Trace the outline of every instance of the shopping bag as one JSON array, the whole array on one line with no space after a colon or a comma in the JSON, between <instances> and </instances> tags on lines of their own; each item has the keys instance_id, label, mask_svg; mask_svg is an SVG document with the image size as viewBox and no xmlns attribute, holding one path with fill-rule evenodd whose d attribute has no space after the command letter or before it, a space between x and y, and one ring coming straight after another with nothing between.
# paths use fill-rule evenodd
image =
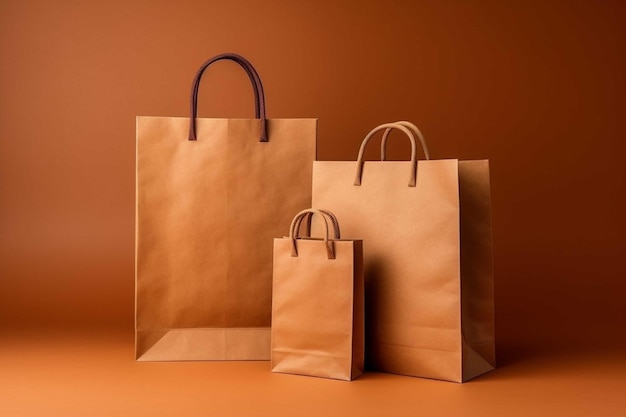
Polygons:
<instances>
[{"instance_id":1,"label":"shopping bag","mask_svg":"<svg viewBox=\"0 0 626 417\"><path fill-rule=\"evenodd\" d=\"M462 161L455 159L429 160L423 136L413 124L406 122L377 126L363 140L356 162L330 161L315 161L313 176L313 206L328 208L341 219L344 238L357 236L365 241L364 256L366 303L366 368L392 373L462 382L495 368L493 285L489 169L488 160ZM384 149L390 130L401 130L411 141L411 161L385 161ZM364 151L369 141L379 131L384 131L382 161L364 161ZM416 137L422 142L427 159L418 161Z\"/></svg>"},{"instance_id":2,"label":"shopping bag","mask_svg":"<svg viewBox=\"0 0 626 417\"><path fill-rule=\"evenodd\" d=\"M340 239L339 225L333 214L326 210L303 210L295 216L291 224L289 237L274 239L274 264L271 341L271 368L273 372L296 374L344 380L352 380L362 373L364 362L364 295L362 241ZM306 216L308 223L313 212L323 218L324 230L324 239L299 238L300 224ZM333 229L333 238L329 237L329 228Z\"/></svg>"},{"instance_id":3,"label":"shopping bag","mask_svg":"<svg viewBox=\"0 0 626 417\"><path fill-rule=\"evenodd\" d=\"M317 121L313 119L266 119L264 89L256 71L246 59L236 54L223 54L210 59L201 66L193 81L191 97L191 117L137 117L136 226L136 358L143 361L182 360L270 360L270 339L272 267L272 240L297 211L310 207L312 162L315 158ZM255 119L231 119L197 118L197 98L200 79L207 67L220 60L231 60L243 68L252 82L256 109Z\"/></svg>"}]
</instances>

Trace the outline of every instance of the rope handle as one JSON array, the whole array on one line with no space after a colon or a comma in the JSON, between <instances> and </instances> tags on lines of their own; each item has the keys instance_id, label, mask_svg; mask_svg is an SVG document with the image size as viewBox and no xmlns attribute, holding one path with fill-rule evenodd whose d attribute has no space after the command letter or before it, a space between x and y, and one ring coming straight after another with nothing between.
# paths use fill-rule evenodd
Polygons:
<instances>
[{"instance_id":1,"label":"rope handle","mask_svg":"<svg viewBox=\"0 0 626 417\"><path fill-rule=\"evenodd\" d=\"M290 226L290 232L289 237L292 242L292 248L291 257L298 257L297 239L300 238L299 234L302 221L307 217L307 221L315 214L319 215L323 218L325 227L324 238L324 242L326 249L328 259L335 259L335 253L333 241L329 239L329 221L333 228L335 239L339 239L340 235L339 226L335 215L326 210L320 210L311 208L311 209L302 210L294 217Z\"/></svg>"},{"instance_id":2,"label":"rope handle","mask_svg":"<svg viewBox=\"0 0 626 417\"><path fill-rule=\"evenodd\" d=\"M305 237L311 237L311 224L313 213L305 213L305 216L300 217L295 226L294 230L294 234L298 231L298 237L302 238ZM338 221L335 215L331 212L327 210L319 209L319 211L328 216L332 223L334 231L334 239L340 239L340 231ZM301 226L304 221L305 229L302 235Z\"/></svg>"},{"instance_id":3,"label":"rope handle","mask_svg":"<svg viewBox=\"0 0 626 417\"><path fill-rule=\"evenodd\" d=\"M416 183L417 170L416 147L415 135L410 129L401 124L395 123L385 123L376 127L369 132L364 139L359 150L357 161L357 168L354 183L355 187L361 185L364 164L364 155L366 147L369 142L376 133L382 130L388 130L397 129L406 134L410 141L411 145L411 170L408 185L410 187L415 187Z\"/></svg>"},{"instance_id":4,"label":"rope handle","mask_svg":"<svg viewBox=\"0 0 626 417\"><path fill-rule=\"evenodd\" d=\"M212 64L221 60L230 60L241 66L246 72L251 81L254 92L255 100L255 118L261 120L261 125L260 142L268 142L267 127L267 121L265 103L265 96L262 84L259 75L250 62L242 56L232 53L223 53L215 56L203 63L197 72L193 80L192 85L190 101L190 114L189 135L188 140L193 141L197 141L196 124L198 104L198 94L200 81L205 70Z\"/></svg>"},{"instance_id":5,"label":"rope handle","mask_svg":"<svg viewBox=\"0 0 626 417\"><path fill-rule=\"evenodd\" d=\"M430 160L429 152L424 136L416 125L410 122L406 121L399 121L394 124L402 125L411 130L414 134L420 141L426 160ZM381 161L386 161L386 149L388 137L392 130L391 128L387 128L384 132L381 142Z\"/></svg>"}]
</instances>

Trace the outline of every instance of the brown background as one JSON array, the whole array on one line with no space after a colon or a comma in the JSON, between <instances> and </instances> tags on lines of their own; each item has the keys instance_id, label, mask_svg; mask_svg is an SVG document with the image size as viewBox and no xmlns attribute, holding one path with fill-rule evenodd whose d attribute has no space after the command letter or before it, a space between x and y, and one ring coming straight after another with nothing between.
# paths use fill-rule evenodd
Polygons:
<instances>
[{"instance_id":1,"label":"brown background","mask_svg":"<svg viewBox=\"0 0 626 417\"><path fill-rule=\"evenodd\" d=\"M544 352L622 351L626 345L626 227L625 164L626 8L621 1L252 1L67 1L0 0L0 330L118 328L132 340L133 314L134 158L136 115L187 116L190 84L197 67L207 58L225 51L241 53L255 65L265 85L269 117L319 117L318 159L355 159L358 145L368 130L380 123L404 119L415 122L424 131L434 158L491 159L494 224L498 355L502 367ZM245 73L229 62L211 66L200 89L200 116L252 117L252 93ZM392 157L404 158L409 147L393 140Z\"/></svg>"}]
</instances>

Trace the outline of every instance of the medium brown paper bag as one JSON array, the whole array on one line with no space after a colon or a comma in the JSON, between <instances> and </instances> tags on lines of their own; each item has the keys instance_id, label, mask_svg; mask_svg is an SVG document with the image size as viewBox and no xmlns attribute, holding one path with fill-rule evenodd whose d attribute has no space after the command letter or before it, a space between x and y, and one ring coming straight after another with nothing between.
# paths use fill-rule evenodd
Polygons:
<instances>
[{"instance_id":1,"label":"medium brown paper bag","mask_svg":"<svg viewBox=\"0 0 626 417\"><path fill-rule=\"evenodd\" d=\"M271 345L271 370L275 372L314 376L351 381L362 373L364 360L364 304L362 240L340 240L339 226L333 214L327 211L309 209L298 213L292 222L289 237L274 240L274 264ZM299 238L300 223L314 212L324 219L325 232L324 239ZM329 224L334 230L334 239L329 239Z\"/></svg>"},{"instance_id":2,"label":"medium brown paper bag","mask_svg":"<svg viewBox=\"0 0 626 417\"><path fill-rule=\"evenodd\" d=\"M366 366L379 371L460 382L466 381L495 367L492 253L489 172L489 161L427 160L417 162L415 135L421 140L428 160L428 155L423 138L415 126L407 122L393 124L384 124L372 130L364 139L356 162L315 162L313 177L313 205L330 209L341 219L345 238L357 236L365 241L364 260L366 287ZM411 161L384 161L385 143L390 129L400 130L410 138L412 151ZM365 146L376 133L384 129L382 162L363 162Z\"/></svg>"},{"instance_id":3,"label":"medium brown paper bag","mask_svg":"<svg viewBox=\"0 0 626 417\"><path fill-rule=\"evenodd\" d=\"M137 117L136 259L136 359L144 361L182 360L270 360L270 338L272 267L272 240L292 218L293 213L310 206L312 162L315 158L317 121L313 119L266 119L263 87L256 71L242 56L223 53L202 64L193 82L191 98L191 117ZM251 80L255 96L256 119L220 119L196 118L198 85L205 69L214 62L227 59L242 66Z\"/></svg>"}]
</instances>

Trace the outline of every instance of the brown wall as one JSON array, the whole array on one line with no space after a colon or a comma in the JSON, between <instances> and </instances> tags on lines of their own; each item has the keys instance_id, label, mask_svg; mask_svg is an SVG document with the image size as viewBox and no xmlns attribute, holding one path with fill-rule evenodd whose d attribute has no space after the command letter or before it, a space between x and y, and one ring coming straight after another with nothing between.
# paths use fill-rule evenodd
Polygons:
<instances>
[{"instance_id":1,"label":"brown wall","mask_svg":"<svg viewBox=\"0 0 626 417\"><path fill-rule=\"evenodd\" d=\"M369 129L380 123L406 118L421 126L435 158L490 159L492 169L498 336L500 349L623 343L626 336L625 152L626 10L621 1L341 1L65 1L0 0L0 327L113 326L133 327L134 115L187 116L189 85L198 66L209 56L230 50L248 57L261 74L266 90L269 117L319 117L319 159L354 159L360 141ZM201 87L200 112L202 116L249 117L252 113L252 94L244 73L228 62L212 66ZM391 156L404 157L406 150L399 140Z\"/></svg>"}]
</instances>

